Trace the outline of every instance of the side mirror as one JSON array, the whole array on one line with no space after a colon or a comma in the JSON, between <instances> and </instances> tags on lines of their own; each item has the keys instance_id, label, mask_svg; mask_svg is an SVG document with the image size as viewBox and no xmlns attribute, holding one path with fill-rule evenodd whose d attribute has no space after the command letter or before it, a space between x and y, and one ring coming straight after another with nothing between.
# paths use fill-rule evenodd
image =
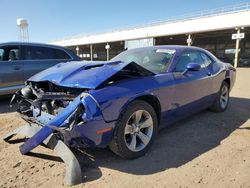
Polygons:
<instances>
[{"instance_id":1,"label":"side mirror","mask_svg":"<svg viewBox=\"0 0 250 188\"><path fill-rule=\"evenodd\" d=\"M188 63L186 67L186 70L189 71L197 71L201 70L201 65L197 63Z\"/></svg>"}]
</instances>

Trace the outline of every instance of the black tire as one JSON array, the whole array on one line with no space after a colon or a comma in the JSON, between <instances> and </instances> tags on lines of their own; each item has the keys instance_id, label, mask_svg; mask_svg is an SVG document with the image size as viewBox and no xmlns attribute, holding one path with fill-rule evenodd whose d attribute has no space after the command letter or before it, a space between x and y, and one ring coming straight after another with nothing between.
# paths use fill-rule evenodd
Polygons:
<instances>
[{"instance_id":1,"label":"black tire","mask_svg":"<svg viewBox=\"0 0 250 188\"><path fill-rule=\"evenodd\" d=\"M212 105L209 109L214 112L223 112L227 109L229 101L229 86L227 82L223 81L222 85L221 86L220 90L216 98L216 99ZM223 90L226 86L227 94L226 93L227 97L227 101L226 104L222 105L221 100L221 98L223 94Z\"/></svg>"},{"instance_id":2,"label":"black tire","mask_svg":"<svg viewBox=\"0 0 250 188\"><path fill-rule=\"evenodd\" d=\"M152 106L146 102L145 102L141 100L138 100L131 102L125 110L122 111L120 115L115 128L113 138L109 145L109 148L115 153L123 158L128 159L133 159L138 158L146 154L147 150L148 151L152 144L157 134L158 126L158 121L156 113ZM149 116L151 121L149 122L153 122L150 127L151 134L151 138L150 138L148 143L144 145L144 148L139 151L133 151L129 149L128 142L126 139L125 130L126 125L127 127L127 122L129 122L133 116L135 114L140 111L147 112ZM128 136L134 137L135 136L138 144L140 140L142 145L143 145L143 143L139 136L134 134L138 134L140 133L134 133L132 134L128 133L127 132ZM138 131L140 132L142 130L143 132L143 128ZM143 114L141 117L144 116ZM131 141L132 143L132 138Z\"/></svg>"}]
</instances>

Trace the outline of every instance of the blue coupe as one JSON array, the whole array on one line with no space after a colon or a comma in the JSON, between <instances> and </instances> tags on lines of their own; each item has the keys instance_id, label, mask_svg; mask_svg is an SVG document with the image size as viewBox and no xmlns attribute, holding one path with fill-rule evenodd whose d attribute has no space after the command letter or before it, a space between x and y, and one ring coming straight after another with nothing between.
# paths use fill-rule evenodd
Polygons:
<instances>
[{"instance_id":1,"label":"blue coupe","mask_svg":"<svg viewBox=\"0 0 250 188\"><path fill-rule=\"evenodd\" d=\"M208 108L216 112L222 112L226 110L229 100L229 93L235 83L236 70L229 64L222 62L209 52L201 48L182 46L153 46L128 50L123 52L107 62L88 62L80 61L58 64L35 75L28 80L25 87L14 95L11 103L18 102L18 111L21 115L30 125L35 124L41 128L25 143L20 148L23 155L41 143L52 133L69 147L104 147L109 146L111 150L123 158L132 159L144 155L149 149L157 135L159 127L167 126L194 113Z\"/></svg>"}]
</instances>

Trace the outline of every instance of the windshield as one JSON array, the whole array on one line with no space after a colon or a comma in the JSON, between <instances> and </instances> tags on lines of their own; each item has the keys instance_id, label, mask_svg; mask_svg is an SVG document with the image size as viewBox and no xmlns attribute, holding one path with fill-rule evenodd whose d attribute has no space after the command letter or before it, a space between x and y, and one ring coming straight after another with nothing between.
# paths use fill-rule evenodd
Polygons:
<instances>
[{"instance_id":1,"label":"windshield","mask_svg":"<svg viewBox=\"0 0 250 188\"><path fill-rule=\"evenodd\" d=\"M129 63L130 62L134 62L148 70L154 73L158 73L165 72L175 52L175 50L169 49L161 49L143 48L139 48L137 49L133 49L125 51L121 53L112 59L110 60L113 61L121 61Z\"/></svg>"}]
</instances>

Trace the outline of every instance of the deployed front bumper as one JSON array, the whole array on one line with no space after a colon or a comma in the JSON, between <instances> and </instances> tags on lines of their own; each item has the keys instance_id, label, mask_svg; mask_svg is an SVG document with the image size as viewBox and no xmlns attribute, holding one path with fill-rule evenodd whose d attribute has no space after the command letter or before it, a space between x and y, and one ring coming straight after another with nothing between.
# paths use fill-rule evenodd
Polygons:
<instances>
[{"instance_id":1,"label":"deployed front bumper","mask_svg":"<svg viewBox=\"0 0 250 188\"><path fill-rule=\"evenodd\" d=\"M6 141L10 140L14 135L19 134L23 135L29 138L24 144L20 146L20 153L25 154L42 143L46 144L50 148L54 150L63 160L66 164L65 183L69 185L74 185L82 182L82 177L80 164L74 154L70 149L70 147L74 147L78 148L83 147L106 147L112 138L112 134L114 126L114 122L105 122L102 115L101 110L98 104L92 96L86 93L82 93L73 100L68 105L55 116L39 111L35 106L31 106L33 111L33 116L28 116L21 114L24 120L28 121L28 125L23 126L13 131L4 137L5 142ZM83 121L79 124L73 124L71 120L81 115Z\"/></svg>"},{"instance_id":2,"label":"deployed front bumper","mask_svg":"<svg viewBox=\"0 0 250 188\"><path fill-rule=\"evenodd\" d=\"M112 138L112 131L114 127L114 122L105 122L102 115L101 110L98 104L92 96L87 93L83 93L78 96L71 102L61 111L55 116L39 111L37 108L33 107L33 118L26 118L26 121L38 124L42 128L36 134L20 147L21 154L24 154L31 150L37 146L53 132L67 145L71 147L105 147L109 143ZM71 119L75 119L75 116L81 116L83 122L79 124L73 124Z\"/></svg>"}]
</instances>

